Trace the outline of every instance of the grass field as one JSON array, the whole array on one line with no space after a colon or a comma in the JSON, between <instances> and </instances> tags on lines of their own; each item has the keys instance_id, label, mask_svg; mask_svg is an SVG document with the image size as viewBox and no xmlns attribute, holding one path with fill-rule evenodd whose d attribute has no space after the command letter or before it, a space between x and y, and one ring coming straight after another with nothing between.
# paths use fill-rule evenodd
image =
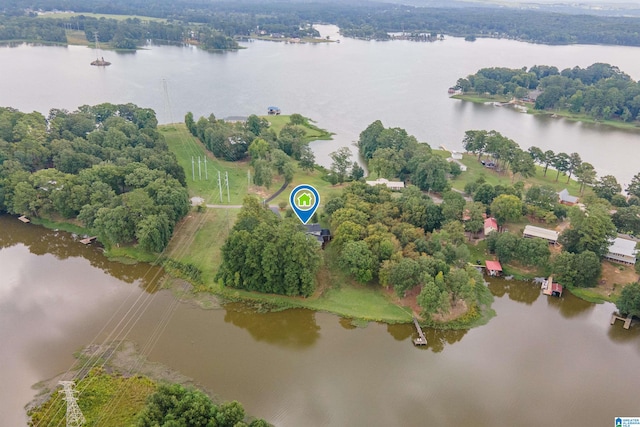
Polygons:
<instances>
[{"instance_id":1,"label":"grass field","mask_svg":"<svg viewBox=\"0 0 640 427\"><path fill-rule=\"evenodd\" d=\"M67 43L73 45L81 45L88 46L89 42L86 37L85 31L71 30L66 30Z\"/></svg>"},{"instance_id":2,"label":"grass field","mask_svg":"<svg viewBox=\"0 0 640 427\"><path fill-rule=\"evenodd\" d=\"M580 184L572 178L567 183L567 175L561 172L556 182L556 177L557 171L549 168L545 177L543 167L536 165L536 176L524 179L517 174L512 183L512 174L509 172L496 172L495 170L484 167L473 154L463 154L462 163L468 167L467 171L463 172L456 178L451 181L452 187L459 190L464 190L465 185L471 182L475 182L478 178L483 177L486 182L494 186L498 184L505 185L511 185L519 181L525 181L525 188L534 185L549 185L557 191L567 188L571 195L579 196ZM591 190L587 187L585 194L589 193ZM447 153L440 150L438 153Z\"/></svg>"},{"instance_id":3,"label":"grass field","mask_svg":"<svg viewBox=\"0 0 640 427\"><path fill-rule=\"evenodd\" d=\"M58 18L62 19L81 16L89 17L99 19L101 18L118 20L135 19L139 19L143 21L167 22L168 19L143 16L130 15L112 14L84 13L66 12L57 12L53 13L47 13L38 15L38 17L43 18Z\"/></svg>"},{"instance_id":4,"label":"grass field","mask_svg":"<svg viewBox=\"0 0 640 427\"><path fill-rule=\"evenodd\" d=\"M307 142L315 140L330 140L332 134L325 130L319 128L312 123L310 119L307 118L307 122L303 125L299 125L305 132L305 138ZM290 123L290 115L270 115L266 116L259 116L265 119L271 124L270 128L274 130L278 135L286 124Z\"/></svg>"},{"instance_id":5,"label":"grass field","mask_svg":"<svg viewBox=\"0 0 640 427\"><path fill-rule=\"evenodd\" d=\"M165 137L170 149L177 157L179 163L185 170L190 196L202 197L207 204L221 204L240 205L247 194L253 194L262 199L269 197L282 185L283 179L276 176L271 188L258 187L252 184L250 186L248 173L252 169L247 161L235 162L229 162L216 159L197 139L192 136L183 124L173 124L158 127ZM289 184L288 189L270 203L274 206L283 201L288 202L290 190L302 183L312 185L318 190L323 201L332 195L340 192L340 186L333 186L322 178L322 172L317 170L312 172L303 171L296 166L296 171L293 181ZM222 203L218 185L218 172L220 170L223 188ZM226 172L229 177L229 197L228 197L224 180ZM280 117L287 116L277 116L280 130L289 119L280 121ZM207 158L207 174L205 174L204 158ZM320 132L311 130L308 135L315 135ZM192 168L192 158L194 160L195 180ZM200 173L198 167L198 158L201 158ZM321 131L326 135L331 135L327 132Z\"/></svg>"},{"instance_id":6,"label":"grass field","mask_svg":"<svg viewBox=\"0 0 640 427\"><path fill-rule=\"evenodd\" d=\"M155 391L157 385L148 378L139 375L127 377L107 374L102 370L94 370L87 376L77 382L75 389L81 391L81 397L78 404L86 420L86 425L98 427L133 425L132 421L145 406L147 397ZM31 413L33 425L56 426L65 424L66 403L61 394L55 392L50 399L42 406Z\"/></svg>"}]
</instances>

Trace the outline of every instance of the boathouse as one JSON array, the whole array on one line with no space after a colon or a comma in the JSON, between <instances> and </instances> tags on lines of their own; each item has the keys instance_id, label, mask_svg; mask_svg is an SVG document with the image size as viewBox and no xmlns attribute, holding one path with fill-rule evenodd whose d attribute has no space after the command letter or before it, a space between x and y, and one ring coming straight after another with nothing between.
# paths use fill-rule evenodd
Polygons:
<instances>
[{"instance_id":1,"label":"boathouse","mask_svg":"<svg viewBox=\"0 0 640 427\"><path fill-rule=\"evenodd\" d=\"M558 242L559 232L552 230L534 226L526 225L523 233L523 237L528 238L541 238L548 241L550 243L555 245Z\"/></svg>"},{"instance_id":2,"label":"boathouse","mask_svg":"<svg viewBox=\"0 0 640 427\"><path fill-rule=\"evenodd\" d=\"M563 292L563 286L558 283L553 283L553 278L551 275L547 280L543 281L542 286L541 286L543 294L550 296L561 297Z\"/></svg>"},{"instance_id":3,"label":"boathouse","mask_svg":"<svg viewBox=\"0 0 640 427\"><path fill-rule=\"evenodd\" d=\"M499 261L495 261L487 260L486 262L485 260L486 270L488 275L493 277L497 277L501 275L503 270Z\"/></svg>"}]
</instances>

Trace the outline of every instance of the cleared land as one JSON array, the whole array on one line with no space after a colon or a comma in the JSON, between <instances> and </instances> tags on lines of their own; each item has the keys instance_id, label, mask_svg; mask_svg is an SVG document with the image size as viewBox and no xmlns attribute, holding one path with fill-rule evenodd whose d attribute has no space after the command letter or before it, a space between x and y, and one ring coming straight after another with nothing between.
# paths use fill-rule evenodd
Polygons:
<instances>
[{"instance_id":1,"label":"cleared land","mask_svg":"<svg viewBox=\"0 0 640 427\"><path fill-rule=\"evenodd\" d=\"M53 13L44 13L37 16L43 18L66 18L83 16L88 17L99 19L101 18L119 20L134 19L138 19L144 21L167 22L167 19L144 16L114 14L83 13L66 12L57 12Z\"/></svg>"}]
</instances>

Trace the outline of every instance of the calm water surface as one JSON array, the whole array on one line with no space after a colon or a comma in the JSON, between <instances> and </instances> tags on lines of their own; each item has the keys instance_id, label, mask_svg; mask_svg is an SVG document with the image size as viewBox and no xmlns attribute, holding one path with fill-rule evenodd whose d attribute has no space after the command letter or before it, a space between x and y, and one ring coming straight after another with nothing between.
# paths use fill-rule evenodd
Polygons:
<instances>
[{"instance_id":1,"label":"calm water surface","mask_svg":"<svg viewBox=\"0 0 640 427\"><path fill-rule=\"evenodd\" d=\"M312 145L319 163L330 165L329 153L356 141L360 132L374 120L381 119L385 126L402 127L434 147L444 145L450 149L460 149L464 131L471 129L495 129L516 141L525 149L532 145L556 151L579 152L584 160L593 163L601 175L613 174L625 185L639 170L640 138L638 133L518 113L512 109L473 104L450 99L446 90L459 78L475 72L482 67L500 66L517 68L539 64L555 65L561 69L576 66L585 67L595 62L605 62L617 65L636 80L640 79L640 48L608 46L545 46L505 40L478 39L474 44L453 37L441 42L421 43L405 41L379 42L342 39L341 43L300 45L258 41L244 44L248 49L221 54L212 54L190 47L153 46L132 54L103 53L114 65L104 68L88 66L97 54L86 47L0 47L0 105L47 113L50 108L61 107L73 110L83 104L131 102L155 109L161 122L182 121L186 112L191 110L197 117L212 114L222 118L233 115L265 114L267 105L278 105L285 114L298 112L313 118L319 125L336 133L334 141L319 141ZM336 26L319 26L321 32L336 38Z\"/></svg>"},{"instance_id":2,"label":"calm water surface","mask_svg":"<svg viewBox=\"0 0 640 427\"><path fill-rule=\"evenodd\" d=\"M497 281L491 284L497 316L485 326L468 331L426 331L430 346L419 350L410 343L414 333L411 326L370 324L365 328L353 328L349 322L332 315L301 310L261 314L236 303L217 310L203 310L183 301L175 306L172 294L162 291L150 293L157 271L144 265L126 266L106 261L97 249L84 246L66 234L19 223L14 217L0 216L0 375L6 384L0 390L0 416L3 425L18 426L26 422L22 408L33 396L32 384L67 370L73 362L72 353L88 343L106 341L117 320L124 318L130 307L147 307L126 337L148 350L149 358L188 375L223 398L241 400L249 412L280 426L373 426L472 425L476 426L609 425L614 416L639 414L637 391L640 386L640 328L625 332L620 325L608 326L612 304L594 305L567 295L561 299L543 297L536 286L525 283ZM169 319L157 342L153 337L158 325Z\"/></svg>"}]
</instances>

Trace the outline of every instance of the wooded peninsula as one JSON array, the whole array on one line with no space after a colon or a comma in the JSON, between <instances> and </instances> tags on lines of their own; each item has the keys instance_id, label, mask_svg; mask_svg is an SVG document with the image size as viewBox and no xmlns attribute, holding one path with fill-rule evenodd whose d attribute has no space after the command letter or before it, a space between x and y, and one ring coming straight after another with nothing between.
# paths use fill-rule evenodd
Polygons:
<instances>
[{"instance_id":1,"label":"wooded peninsula","mask_svg":"<svg viewBox=\"0 0 640 427\"><path fill-rule=\"evenodd\" d=\"M9 213L68 225L69 229L88 235L97 235L111 256L127 256L162 264L171 275L189 280L197 291L210 291L226 297L263 301L274 306L302 306L335 312L347 317L403 323L417 315L427 324L442 327L467 327L489 320L491 296L474 266L496 258L517 277L553 276L578 293L596 285L601 273L601 263L616 232L640 233L640 173L625 190L631 197L620 195L622 189L613 176L597 177L594 168L577 154L543 152L535 146L524 152L515 142L495 131L467 131L463 143L469 154L454 162L447 152L434 150L399 128L386 128L377 120L362 132L357 145L374 178L391 179L405 187L399 194L387 186L364 183L363 172L347 146L331 154L333 162L329 170L316 165L307 141L326 136L301 115L250 117L245 121L225 121L211 116L195 121L189 112L184 126L170 125L158 130L154 112L131 104L81 106L75 113L53 109L47 118L37 113L26 114L9 108L0 109L0 209ZM296 219L280 190L267 199L277 204L276 215L259 201L275 181L281 181L283 189L301 182L313 183L323 195L323 208L314 221L331 232L332 240L322 247ZM247 171L253 179L252 185L235 189L233 203L243 202L243 208L210 218L208 204L216 200L218 192L201 193L205 181L194 174L187 180L184 169L193 167L194 156L208 156L213 167L227 170L246 183ZM523 239L519 232L486 233L485 219L494 217L499 231L521 230L523 225L541 223L548 227L563 227L558 239L563 251L552 252L544 239ZM564 205L557 194L565 187L583 202L582 208ZM218 238L204 242L197 236L215 226ZM203 201L188 218L190 196L199 196ZM611 299L612 294L594 293L591 298ZM179 252L173 250L186 240L193 242ZM181 231L171 238L177 223Z\"/></svg>"},{"instance_id":2,"label":"wooded peninsula","mask_svg":"<svg viewBox=\"0 0 640 427\"><path fill-rule=\"evenodd\" d=\"M637 127L640 123L640 84L615 66L603 63L597 63L584 68L577 67L560 70L554 66L536 65L529 68L513 69L498 67L481 69L477 73L458 79L453 89L462 92L456 98L481 102L504 101L516 101L520 104L530 107L535 112L547 112L580 121L602 121L607 124Z\"/></svg>"}]
</instances>

